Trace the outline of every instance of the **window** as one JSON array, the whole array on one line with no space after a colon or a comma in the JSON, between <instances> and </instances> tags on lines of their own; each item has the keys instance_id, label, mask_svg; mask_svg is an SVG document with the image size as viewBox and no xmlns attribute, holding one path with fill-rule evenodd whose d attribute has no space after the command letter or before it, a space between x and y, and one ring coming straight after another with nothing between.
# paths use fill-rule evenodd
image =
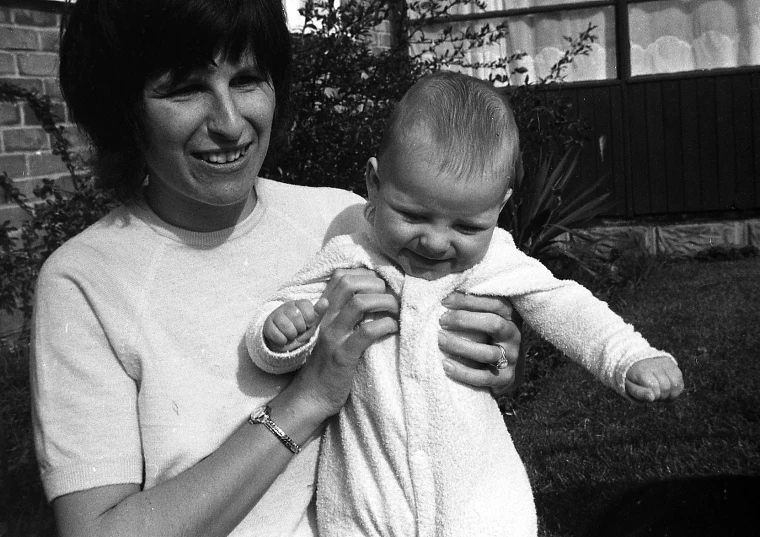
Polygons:
<instances>
[{"instance_id":1,"label":"window","mask_svg":"<svg viewBox=\"0 0 760 537\"><path fill-rule=\"evenodd\" d=\"M597 28L593 32L598 38L588 56L577 57L564 73L566 82L623 78L631 76L760 65L760 0L485 0L486 10L471 5L452 10L453 22L430 25L430 31L441 31L447 24L453 24L454 30L475 29L484 25L506 24L506 38L498 43L472 51L469 60L483 64L517 52L527 53L520 63L532 81L548 76L550 67L561 57L567 47L566 37L575 37L591 23ZM486 79L490 71L487 65L469 74ZM510 83L521 83L525 75L510 77ZM630 63L630 71L625 73L619 62Z\"/></svg>"}]
</instances>

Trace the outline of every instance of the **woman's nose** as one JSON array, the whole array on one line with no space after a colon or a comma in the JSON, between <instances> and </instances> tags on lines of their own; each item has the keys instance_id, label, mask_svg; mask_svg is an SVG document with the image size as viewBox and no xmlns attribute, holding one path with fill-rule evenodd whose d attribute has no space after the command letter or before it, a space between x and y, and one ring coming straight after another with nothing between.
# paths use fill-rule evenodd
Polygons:
<instances>
[{"instance_id":1,"label":"woman's nose","mask_svg":"<svg viewBox=\"0 0 760 537\"><path fill-rule=\"evenodd\" d=\"M209 132L222 136L226 139L231 140L237 140L242 136L245 124L245 120L241 114L237 103L232 95L228 92L221 92L218 94L214 95L213 105L209 112L208 123Z\"/></svg>"}]
</instances>

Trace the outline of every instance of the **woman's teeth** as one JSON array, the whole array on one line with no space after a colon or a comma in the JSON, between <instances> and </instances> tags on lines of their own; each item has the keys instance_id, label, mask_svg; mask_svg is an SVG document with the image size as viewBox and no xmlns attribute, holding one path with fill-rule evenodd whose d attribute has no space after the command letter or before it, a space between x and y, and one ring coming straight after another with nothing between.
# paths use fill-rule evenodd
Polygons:
<instances>
[{"instance_id":1,"label":"woman's teeth","mask_svg":"<svg viewBox=\"0 0 760 537\"><path fill-rule=\"evenodd\" d=\"M222 164L232 162L244 156L249 146L246 147L224 152L205 152L199 154L201 160L211 163L218 164Z\"/></svg>"}]
</instances>

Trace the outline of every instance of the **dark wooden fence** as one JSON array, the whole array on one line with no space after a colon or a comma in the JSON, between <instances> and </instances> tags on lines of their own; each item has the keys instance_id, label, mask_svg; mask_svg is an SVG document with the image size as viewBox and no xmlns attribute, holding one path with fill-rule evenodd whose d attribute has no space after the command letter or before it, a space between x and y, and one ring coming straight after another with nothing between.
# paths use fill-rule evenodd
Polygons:
<instances>
[{"instance_id":1,"label":"dark wooden fence","mask_svg":"<svg viewBox=\"0 0 760 537\"><path fill-rule=\"evenodd\" d=\"M581 155L580 174L584 182L591 182L598 177L605 177L601 190L610 192L616 204L609 216L630 217L653 215L729 211L746 212L760 210L760 68L742 70L716 71L647 77L566 86L561 92L591 125L590 138Z\"/></svg>"}]
</instances>

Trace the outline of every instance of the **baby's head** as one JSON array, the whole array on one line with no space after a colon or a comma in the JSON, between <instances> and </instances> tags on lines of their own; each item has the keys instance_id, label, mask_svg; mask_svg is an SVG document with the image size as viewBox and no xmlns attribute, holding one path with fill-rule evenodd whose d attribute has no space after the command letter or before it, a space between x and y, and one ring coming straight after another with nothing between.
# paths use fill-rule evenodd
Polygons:
<instances>
[{"instance_id":1,"label":"baby's head","mask_svg":"<svg viewBox=\"0 0 760 537\"><path fill-rule=\"evenodd\" d=\"M519 154L518 133L511 109L505 98L488 83L462 74L443 71L422 78L411 88L394 109L386 127L377 158L368 159L366 174L369 201L367 215L375 230L381 250L410 275L430 280L471 268L485 257L500 212L510 195Z\"/></svg>"}]
</instances>

